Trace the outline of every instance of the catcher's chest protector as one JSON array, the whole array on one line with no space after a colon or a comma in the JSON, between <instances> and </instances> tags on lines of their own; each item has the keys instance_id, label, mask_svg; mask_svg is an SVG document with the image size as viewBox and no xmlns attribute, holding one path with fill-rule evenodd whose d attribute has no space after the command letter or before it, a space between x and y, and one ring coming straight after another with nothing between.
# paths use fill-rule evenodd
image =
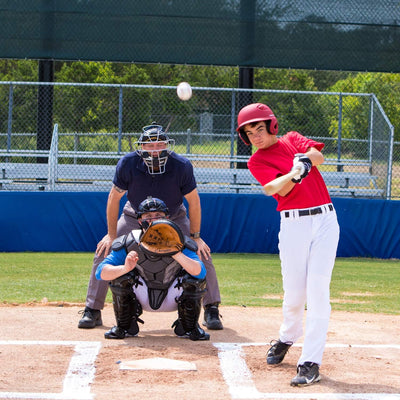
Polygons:
<instances>
[{"instance_id":1,"label":"catcher's chest protector","mask_svg":"<svg viewBox=\"0 0 400 400\"><path fill-rule=\"evenodd\" d=\"M169 288L176 278L182 274L184 270L179 263L175 261L172 257L168 256L158 257L160 256L152 256L142 251L137 243L133 242L127 249L127 252L134 250L138 253L139 259L134 271L138 273L146 283L148 289L149 299L149 303L152 308L156 310L160 307L168 292Z\"/></svg>"}]
</instances>

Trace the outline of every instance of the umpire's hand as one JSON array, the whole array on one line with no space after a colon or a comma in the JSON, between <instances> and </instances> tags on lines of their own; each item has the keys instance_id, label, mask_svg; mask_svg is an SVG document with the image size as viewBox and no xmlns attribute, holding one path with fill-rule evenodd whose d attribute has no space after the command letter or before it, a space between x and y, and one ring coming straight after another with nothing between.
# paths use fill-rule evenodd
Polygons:
<instances>
[{"instance_id":1,"label":"umpire's hand","mask_svg":"<svg viewBox=\"0 0 400 400\"><path fill-rule=\"evenodd\" d=\"M105 258L110 252L110 250L113 242L115 238L113 238L108 234L106 234L98 244L96 250L96 255L99 256L103 255Z\"/></svg>"},{"instance_id":2,"label":"umpire's hand","mask_svg":"<svg viewBox=\"0 0 400 400\"><path fill-rule=\"evenodd\" d=\"M200 238L196 238L198 239L192 239L197 243L198 249L197 254L201 259L203 258L206 260L208 260L210 253L211 252L209 246Z\"/></svg>"}]
</instances>

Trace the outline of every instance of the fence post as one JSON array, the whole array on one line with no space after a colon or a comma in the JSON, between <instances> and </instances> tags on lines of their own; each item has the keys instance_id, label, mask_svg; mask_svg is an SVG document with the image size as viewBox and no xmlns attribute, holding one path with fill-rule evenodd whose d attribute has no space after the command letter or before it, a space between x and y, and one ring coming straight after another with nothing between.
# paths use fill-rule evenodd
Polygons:
<instances>
[{"instance_id":1,"label":"fence post","mask_svg":"<svg viewBox=\"0 0 400 400\"><path fill-rule=\"evenodd\" d=\"M11 151L11 143L12 125L12 121L13 101L13 86L14 85L10 84L9 93L9 100L8 115L8 119L7 138L7 151ZM6 162L9 162L8 158L6 158Z\"/></svg>"},{"instance_id":2,"label":"fence post","mask_svg":"<svg viewBox=\"0 0 400 400\"><path fill-rule=\"evenodd\" d=\"M369 173L371 174L373 173L372 168L372 159L373 139L373 134L374 118L374 114L373 99L371 95L370 97L370 103L369 105L370 107L369 130L368 134L369 138L368 160L369 164Z\"/></svg>"},{"instance_id":3,"label":"fence post","mask_svg":"<svg viewBox=\"0 0 400 400\"><path fill-rule=\"evenodd\" d=\"M53 103L54 85L50 83L54 82L54 61L47 59L45 60L39 60L39 83L48 83L50 84L42 84L38 86L37 115L37 150L46 150L48 151L51 145L53 117ZM48 163L48 157L37 157L37 163Z\"/></svg>"},{"instance_id":4,"label":"fence post","mask_svg":"<svg viewBox=\"0 0 400 400\"><path fill-rule=\"evenodd\" d=\"M394 126L390 124L389 127L390 131L389 144L389 150L387 172L387 179L386 194L386 198L387 200L391 200L391 194L392 178L393 158L394 133Z\"/></svg>"},{"instance_id":5,"label":"fence post","mask_svg":"<svg viewBox=\"0 0 400 400\"><path fill-rule=\"evenodd\" d=\"M186 154L191 154L191 129L189 128L187 129L187 133L186 150Z\"/></svg>"},{"instance_id":6,"label":"fence post","mask_svg":"<svg viewBox=\"0 0 400 400\"><path fill-rule=\"evenodd\" d=\"M54 126L51 143L49 155L48 166L48 182L50 191L55 191L55 185L57 176L58 154L58 124L55 124Z\"/></svg>"},{"instance_id":7,"label":"fence post","mask_svg":"<svg viewBox=\"0 0 400 400\"><path fill-rule=\"evenodd\" d=\"M338 145L337 149L338 155L338 160L337 171L343 171L343 167L340 163L341 157L341 150L342 130L342 120L343 102L342 93L340 93L339 96L339 106L338 125Z\"/></svg>"},{"instance_id":8,"label":"fence post","mask_svg":"<svg viewBox=\"0 0 400 400\"><path fill-rule=\"evenodd\" d=\"M233 159L234 156L234 152L235 138L236 128L235 130L236 122L235 114L236 106L236 97L234 89L232 92L231 103L231 139L230 144L231 142L230 150L230 154ZM235 168L234 163L235 162L231 162L230 164L230 168Z\"/></svg>"},{"instance_id":9,"label":"fence post","mask_svg":"<svg viewBox=\"0 0 400 400\"><path fill-rule=\"evenodd\" d=\"M119 95L119 106L118 125L118 153L121 153L122 149L122 134L123 114L123 91L122 86L120 86Z\"/></svg>"}]
</instances>

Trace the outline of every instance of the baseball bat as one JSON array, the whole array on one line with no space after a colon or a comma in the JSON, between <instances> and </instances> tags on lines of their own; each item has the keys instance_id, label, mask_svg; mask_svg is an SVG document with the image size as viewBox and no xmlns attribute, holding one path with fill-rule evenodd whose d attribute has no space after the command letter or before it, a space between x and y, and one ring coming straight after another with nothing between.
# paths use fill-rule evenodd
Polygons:
<instances>
[{"instance_id":1,"label":"baseball bat","mask_svg":"<svg viewBox=\"0 0 400 400\"><path fill-rule=\"evenodd\" d=\"M167 133L169 129L171 124L175 118L175 115L172 115L165 130L166 134Z\"/></svg>"},{"instance_id":2,"label":"baseball bat","mask_svg":"<svg viewBox=\"0 0 400 400\"><path fill-rule=\"evenodd\" d=\"M277 178L264 186L264 190L267 195L272 195L278 192L289 182L297 175L299 174L299 169L293 169L288 173Z\"/></svg>"}]
</instances>

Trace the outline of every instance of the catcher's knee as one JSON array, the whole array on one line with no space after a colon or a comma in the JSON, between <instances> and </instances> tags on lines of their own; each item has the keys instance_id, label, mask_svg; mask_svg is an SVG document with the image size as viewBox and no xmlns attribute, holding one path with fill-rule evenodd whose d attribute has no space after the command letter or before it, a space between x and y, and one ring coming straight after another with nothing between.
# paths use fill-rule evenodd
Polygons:
<instances>
[{"instance_id":1,"label":"catcher's knee","mask_svg":"<svg viewBox=\"0 0 400 400\"><path fill-rule=\"evenodd\" d=\"M184 298L201 299L204 295L206 291L206 279L199 279L195 278L188 274L185 274L182 279L181 283L183 292L180 298Z\"/></svg>"},{"instance_id":2,"label":"catcher's knee","mask_svg":"<svg viewBox=\"0 0 400 400\"><path fill-rule=\"evenodd\" d=\"M178 316L185 332L190 332L194 330L198 327L198 321L201 309L201 301L204 295L206 288L206 284L205 280L196 279L189 275L185 275L182 279L182 285L183 291L181 295L178 299Z\"/></svg>"},{"instance_id":3,"label":"catcher's knee","mask_svg":"<svg viewBox=\"0 0 400 400\"><path fill-rule=\"evenodd\" d=\"M110 282L110 287L112 294L114 311L117 322L117 326L126 330L133 335L138 333L138 327L137 322L143 322L139 318L143 311L140 303L137 299L133 289L133 285L135 282L135 278L130 274L126 274Z\"/></svg>"},{"instance_id":4,"label":"catcher's knee","mask_svg":"<svg viewBox=\"0 0 400 400\"><path fill-rule=\"evenodd\" d=\"M121 292L121 293L132 290L133 285L134 285L136 280L134 275L130 273L121 276L109 282L109 285L112 292Z\"/></svg>"}]
</instances>

